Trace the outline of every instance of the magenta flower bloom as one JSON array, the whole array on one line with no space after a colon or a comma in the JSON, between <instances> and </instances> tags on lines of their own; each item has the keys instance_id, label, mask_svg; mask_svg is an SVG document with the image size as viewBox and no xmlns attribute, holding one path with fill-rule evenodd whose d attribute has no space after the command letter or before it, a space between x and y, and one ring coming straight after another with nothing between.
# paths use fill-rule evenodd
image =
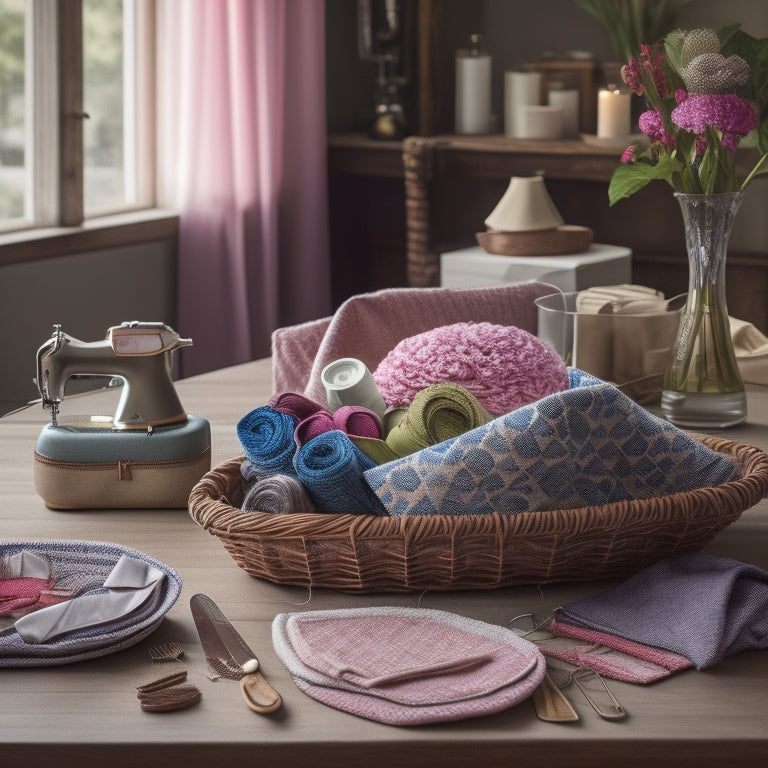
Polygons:
<instances>
[{"instance_id":1,"label":"magenta flower bloom","mask_svg":"<svg viewBox=\"0 0 768 768\"><path fill-rule=\"evenodd\" d=\"M757 126L758 120L756 113L749 103L734 94L691 94L671 112L671 121L679 127L698 135L705 133L708 126L721 131L723 146L731 151L735 150L740 137L745 136Z\"/></svg>"},{"instance_id":2,"label":"magenta flower bloom","mask_svg":"<svg viewBox=\"0 0 768 768\"><path fill-rule=\"evenodd\" d=\"M625 164L631 162L634 158L635 149L634 145L629 145L624 151L621 157L621 162Z\"/></svg>"},{"instance_id":3,"label":"magenta flower bloom","mask_svg":"<svg viewBox=\"0 0 768 768\"><path fill-rule=\"evenodd\" d=\"M642 113L639 118L638 123L640 129L644 133L653 141L658 141L668 146L674 146L674 138L666 131L662 115L658 109L654 109Z\"/></svg>"}]
</instances>

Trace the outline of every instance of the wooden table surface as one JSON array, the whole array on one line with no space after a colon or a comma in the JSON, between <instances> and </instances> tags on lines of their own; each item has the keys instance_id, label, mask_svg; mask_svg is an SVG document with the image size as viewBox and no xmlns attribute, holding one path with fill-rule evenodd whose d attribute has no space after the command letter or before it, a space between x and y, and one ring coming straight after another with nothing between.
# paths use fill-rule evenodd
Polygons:
<instances>
[{"instance_id":1,"label":"wooden table surface","mask_svg":"<svg viewBox=\"0 0 768 768\"><path fill-rule=\"evenodd\" d=\"M270 637L271 621L277 613L340 607L392 605L441 609L501 625L528 611L544 617L555 607L606 588L611 582L535 585L480 592L356 595L276 585L253 578L237 567L218 539L199 528L185 510L59 511L48 510L34 490L32 456L37 435L50 416L37 405L0 419L0 540L85 539L112 542L143 551L176 569L184 582L181 596L154 634L130 649L95 660L56 667L0 670L0 766L164 766L339 766L555 766L738 766L762 762L768 755L768 651L752 651L733 656L705 671L687 670L648 687L609 682L630 716L620 723L601 720L575 690L571 698L581 717L577 724L559 725L538 721L530 700L497 715L453 723L410 728L386 726L326 707L299 691L273 650ZM209 681L189 608L189 597L203 591L215 600L259 656L265 674L284 696L284 708L269 716L254 714L244 705L235 681ZM269 398L271 380L270 361L263 360L177 382L185 410L204 416L211 422L213 465L241 453L234 426L240 417ZM172 639L183 643L189 680L203 692L199 706L176 713L152 714L141 711L134 687L153 672L148 647ZM715 538L707 551L768 568L768 503L764 500ZM749 423L720 434L768 449L768 389L751 388ZM108 414L117 397L112 390L65 399L63 414Z\"/></svg>"}]
</instances>

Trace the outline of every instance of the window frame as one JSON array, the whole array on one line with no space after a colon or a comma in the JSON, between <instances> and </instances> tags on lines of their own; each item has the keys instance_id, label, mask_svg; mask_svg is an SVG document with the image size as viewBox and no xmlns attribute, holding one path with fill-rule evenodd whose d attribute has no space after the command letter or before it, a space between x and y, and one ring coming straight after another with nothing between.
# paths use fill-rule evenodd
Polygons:
<instances>
[{"instance_id":1,"label":"window frame","mask_svg":"<svg viewBox=\"0 0 768 768\"><path fill-rule=\"evenodd\" d=\"M155 51L154 38L155 0L136 2L136 28L150 42L139 56L133 56L136 65L132 74L141 87L136 99L142 103L137 131L138 151L143 157L136 205L86 217L84 206L84 171L83 122L87 117L83 102L83 45L82 0L32 0L28 4L25 34L34 35L35 45L27 46L25 66L29 71L32 96L28 101L27 117L37 126L54 126L51 130L35 130L31 132L32 182L35 186L34 207L16 227L0 230L0 266L102 248L106 248L178 236L178 216L175 212L156 209L155 197L155 87L154 83Z\"/></svg>"}]
</instances>

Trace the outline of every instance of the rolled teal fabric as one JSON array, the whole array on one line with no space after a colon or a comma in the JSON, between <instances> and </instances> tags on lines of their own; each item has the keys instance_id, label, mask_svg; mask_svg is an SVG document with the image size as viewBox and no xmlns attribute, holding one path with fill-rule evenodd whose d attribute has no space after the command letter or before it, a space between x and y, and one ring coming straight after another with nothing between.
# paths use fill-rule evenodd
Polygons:
<instances>
[{"instance_id":1,"label":"rolled teal fabric","mask_svg":"<svg viewBox=\"0 0 768 768\"><path fill-rule=\"evenodd\" d=\"M295 474L293 459L296 452L294 433L297 423L297 418L290 414L279 411L269 406L261 406L246 414L238 423L236 429L243 450L248 459L263 471Z\"/></svg>"},{"instance_id":2,"label":"rolled teal fabric","mask_svg":"<svg viewBox=\"0 0 768 768\"><path fill-rule=\"evenodd\" d=\"M313 501L321 512L382 515L387 513L364 479L363 472L375 466L374 462L359 450L345 433L339 430L331 430L313 438L299 449L294 460L296 474L307 489Z\"/></svg>"},{"instance_id":3,"label":"rolled teal fabric","mask_svg":"<svg viewBox=\"0 0 768 768\"><path fill-rule=\"evenodd\" d=\"M613 386L575 369L570 369L571 389L548 396L457 437L366 471L365 479L391 515L460 515L490 513L510 514L556 509L568 509L657 496L717 485L740 476L735 461L706 447L670 423L649 413Z\"/></svg>"}]
</instances>

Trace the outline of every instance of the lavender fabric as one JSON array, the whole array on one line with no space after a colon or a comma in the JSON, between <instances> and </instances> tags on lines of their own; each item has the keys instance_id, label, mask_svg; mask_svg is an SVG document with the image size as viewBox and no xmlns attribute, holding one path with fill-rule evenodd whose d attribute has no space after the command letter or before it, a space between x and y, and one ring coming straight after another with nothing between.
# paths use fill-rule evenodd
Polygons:
<instances>
[{"instance_id":1,"label":"lavender fabric","mask_svg":"<svg viewBox=\"0 0 768 768\"><path fill-rule=\"evenodd\" d=\"M241 465L241 473L244 479L245 491L241 509L245 511L253 511L273 513L318 512L306 488L294 474L269 473L261 471L253 463L246 459Z\"/></svg>"},{"instance_id":2,"label":"lavender fabric","mask_svg":"<svg viewBox=\"0 0 768 768\"><path fill-rule=\"evenodd\" d=\"M11 555L23 550L31 551L48 560L57 587L69 590L78 595L106 591L103 585L122 556L134 558L163 573L164 577L144 602L129 614L107 623L74 630L47 642L36 644L25 643L16 630L0 634L0 667L48 666L66 664L109 654L132 646L153 632L158 626L166 612L174 605L181 591L181 579L173 569L142 552L106 542L68 540L54 541L0 543L0 555Z\"/></svg>"},{"instance_id":3,"label":"lavender fabric","mask_svg":"<svg viewBox=\"0 0 768 768\"><path fill-rule=\"evenodd\" d=\"M588 628L681 655L690 660L697 669L709 667L726 657L744 650L768 648L768 572L748 564L703 553L692 553L661 561L632 576L614 589L567 605L557 610L555 616L558 622Z\"/></svg>"},{"instance_id":4,"label":"lavender fabric","mask_svg":"<svg viewBox=\"0 0 768 768\"><path fill-rule=\"evenodd\" d=\"M730 458L712 451L667 421L654 416L611 385L576 369L569 369L570 389L548 396L450 440L365 471L365 479L391 515L461 515L497 512L507 514L542 510L574 508L651 497L716 485L740 476L737 464Z\"/></svg>"},{"instance_id":5,"label":"lavender fabric","mask_svg":"<svg viewBox=\"0 0 768 768\"><path fill-rule=\"evenodd\" d=\"M301 447L295 456L294 463L296 474L308 491L319 511L329 513L373 514L378 515L387 513L364 479L363 474L365 470L375 466L373 461L360 451L345 433L339 430L331 430L315 437Z\"/></svg>"}]
</instances>

